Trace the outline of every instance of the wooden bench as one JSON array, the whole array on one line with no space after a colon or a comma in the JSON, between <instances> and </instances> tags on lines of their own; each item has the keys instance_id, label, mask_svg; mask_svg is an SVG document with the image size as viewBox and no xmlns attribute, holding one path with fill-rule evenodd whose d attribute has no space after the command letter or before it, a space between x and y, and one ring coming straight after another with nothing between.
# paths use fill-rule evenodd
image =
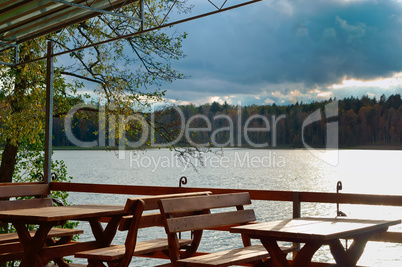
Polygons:
<instances>
[{"instance_id":1,"label":"wooden bench","mask_svg":"<svg viewBox=\"0 0 402 267\"><path fill-rule=\"evenodd\" d=\"M124 216L120 222L119 229L121 231L128 231L127 238L125 245L113 245L109 247L105 247L79 252L75 254L75 257L80 258L86 258L94 264L99 264L99 262L118 262L127 257L128 249L132 249L129 245L135 242L134 251L129 255L134 256L146 256L153 257L154 253L163 251L168 255L169 246L167 238L162 238L137 242L133 235L136 237L137 233L132 231L138 231L134 229L154 227L163 227L163 216L159 211L159 207L158 202L162 199L176 198L179 197L184 198L210 194L212 192L196 192L194 193L185 193L161 195L137 198L132 198L128 199L125 208L128 213L130 211L130 206L135 201L139 199L144 203L142 207L143 211L150 211L157 210L157 212L149 213L133 214L133 212L129 213L131 215ZM182 247L189 245L194 241L191 239L178 239L177 241L179 246ZM137 216L141 216L137 226L134 225L137 223Z\"/></svg>"},{"instance_id":2,"label":"wooden bench","mask_svg":"<svg viewBox=\"0 0 402 267\"><path fill-rule=\"evenodd\" d=\"M53 206L53 202L51 198L49 198L50 192L49 185L41 183L0 183L0 206L0 210L12 210L25 208L42 207L48 207ZM21 259L22 255L22 248L19 242L18 235L15 231L14 233L6 233L0 234L0 262L12 261ZM79 229L74 229L52 228L48 234L46 242L48 246L70 243L74 235L82 234L84 232ZM19 197L35 197L35 198L19 200L10 200L10 198L16 198ZM30 235L34 237L35 231L30 231ZM57 262L60 259L56 259Z\"/></svg>"},{"instance_id":3,"label":"wooden bench","mask_svg":"<svg viewBox=\"0 0 402 267\"><path fill-rule=\"evenodd\" d=\"M180 198L164 199L160 200L160 209L164 216L165 229L169 240L170 257L174 266L228 266L247 263L260 264L269 257L267 250L261 245L251 245L250 239L246 236L242 236L243 247L235 249L195 256L202 235L202 231L217 228L250 223L256 220L254 210L250 209L245 210L243 206L251 204L249 193L236 193L234 194L228 194L201 196L186 198ZM184 251L180 251L180 245L178 241L177 234L184 231L194 231L194 239L198 242L193 242L191 247ZM293 251L293 247L281 247L282 251L286 253ZM234 211L229 211L225 208L234 208ZM211 209L219 209L212 213Z\"/></svg>"}]
</instances>

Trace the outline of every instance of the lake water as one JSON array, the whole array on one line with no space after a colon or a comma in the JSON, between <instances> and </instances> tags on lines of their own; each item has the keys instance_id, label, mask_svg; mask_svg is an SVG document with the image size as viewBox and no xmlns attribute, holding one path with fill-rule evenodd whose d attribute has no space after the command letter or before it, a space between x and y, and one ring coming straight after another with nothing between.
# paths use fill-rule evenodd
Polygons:
<instances>
[{"instance_id":1,"label":"lake water","mask_svg":"<svg viewBox=\"0 0 402 267\"><path fill-rule=\"evenodd\" d=\"M343 193L390 194L400 195L402 191L401 167L402 151L340 150L325 154L324 151L318 151L318 157L306 150L276 150L236 149L232 148L205 155L203 165L198 161L193 161L193 166L183 163L169 150L150 150L143 152L126 152L121 154L103 151L55 151L54 158L64 160L68 168L68 175L74 177L72 182L89 183L167 186L178 186L180 177L184 176L188 177L188 184L183 186L275 190L285 190L327 192L335 192L337 180L343 182ZM366 266L402 266L402 244L369 242L363 255L358 264ZM402 208L358 205L341 205L340 209L350 217L369 218L402 218ZM258 201L254 201L252 206L256 211L258 220L262 221L292 218L292 203ZM212 251L210 244L215 248L222 249L232 248L234 244L241 244L236 235L211 232L204 235L201 250ZM69 199L72 204L96 203L107 204L123 204L127 196L71 193ZM302 216L336 216L336 204L315 204L303 203L302 208ZM160 260L135 258L131 266L151 266L166 262ZM314 256L315 261L334 262L326 246ZM151 232L140 232L139 239L158 238L163 232L162 228ZM80 240L91 239L90 230L83 222L80 226L86 233ZM114 243L123 242L125 236L117 235ZM401 230L401 225L391 229Z\"/></svg>"}]
</instances>

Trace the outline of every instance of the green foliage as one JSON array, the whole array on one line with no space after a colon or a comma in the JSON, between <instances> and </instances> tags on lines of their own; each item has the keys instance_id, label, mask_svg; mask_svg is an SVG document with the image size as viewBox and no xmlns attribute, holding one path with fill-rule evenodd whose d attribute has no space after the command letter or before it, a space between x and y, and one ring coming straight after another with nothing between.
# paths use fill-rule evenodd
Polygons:
<instances>
[{"instance_id":1,"label":"green foliage","mask_svg":"<svg viewBox=\"0 0 402 267\"><path fill-rule=\"evenodd\" d=\"M170 61L182 58L181 45L187 34L159 30L82 50L71 52L68 58L55 58L54 93L54 115L61 119L77 103L99 99L113 108L107 110L107 117L111 114L123 114L130 115L136 112L149 109L154 102L164 102L165 91L160 89L161 84L185 77L171 67ZM0 66L0 146L16 148L3 152L0 170L0 181L11 181L11 175L5 172L2 163L16 160L16 164L5 168L14 169L12 176L13 182L27 182L36 180L44 165L44 151L45 107L46 61L42 60L16 67ZM21 63L45 56L48 39L55 42L55 51L74 48L112 38L128 32L138 32L141 26L140 22L119 17L105 15L81 22L59 32L20 44L19 53ZM154 14L146 13L145 22L146 27L156 27L160 21L165 20L164 12L170 9L171 1L148 1L147 6ZM64 161L53 161L51 170L57 175L58 181L68 182L73 178L68 176ZM121 8L127 15L137 17L139 12L139 0ZM0 60L6 62L14 62L14 53L11 49L0 52ZM188 12L189 8L184 1L178 0L175 8L180 12ZM65 205L68 194L64 192L53 192L52 197L61 199ZM93 89L85 88L89 81L98 85ZM139 132L135 126L130 129L134 135ZM66 79L66 75L74 76L74 80ZM68 223L67 227L75 227L74 223Z\"/></svg>"},{"instance_id":2,"label":"green foliage","mask_svg":"<svg viewBox=\"0 0 402 267\"><path fill-rule=\"evenodd\" d=\"M37 182L43 180L44 152L42 151L43 143L30 144L19 150L16 166L13 179L14 182ZM70 182L74 177L68 176L67 167L63 160L52 160L52 176L56 181L63 182ZM64 206L70 205L67 200L68 196L69 196L68 192L60 191L51 191L51 198L60 200ZM69 222L63 227L69 228L73 228L77 226L79 222Z\"/></svg>"},{"instance_id":3,"label":"green foliage","mask_svg":"<svg viewBox=\"0 0 402 267\"><path fill-rule=\"evenodd\" d=\"M164 83L183 78L183 75L172 68L170 61L184 57L181 46L187 34L166 30L158 30L81 50L69 53L69 58L55 58L54 94L54 114L61 118L75 105L80 102L93 100L100 101L108 106L107 115L128 115L150 109L155 102L164 102L165 91L159 88ZM16 146L20 151L30 151L29 146L41 144L40 140L44 132L45 102L46 61L42 60L16 67L0 66L0 144ZM105 40L130 32L138 32L141 26L138 21L105 15L81 22L57 33L19 44L20 63L45 56L48 39L53 39L55 52ZM171 8L171 1L147 1L147 7L153 14L146 11L145 26L149 28L157 26L159 22L165 19L164 13ZM139 1L123 7L125 14L136 17L139 13ZM14 62L14 52L10 50L0 52L0 60L6 62ZM180 12L188 12L189 8L184 1L177 1L175 7ZM5 177L0 173L0 181L9 181L11 177ZM91 90L87 90L88 79L91 83ZM67 75L73 76L74 80L66 79ZM13 159L17 155L3 155ZM131 127L133 133L138 132L135 127ZM24 152L21 156L32 157ZM159 126L153 125L157 132Z\"/></svg>"}]
</instances>

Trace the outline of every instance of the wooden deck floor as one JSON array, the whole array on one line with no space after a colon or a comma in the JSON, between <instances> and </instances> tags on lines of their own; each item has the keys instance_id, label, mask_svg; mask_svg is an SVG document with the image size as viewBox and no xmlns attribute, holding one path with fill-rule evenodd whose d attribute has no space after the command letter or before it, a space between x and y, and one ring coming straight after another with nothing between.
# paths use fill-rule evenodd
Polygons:
<instances>
[{"instance_id":1,"label":"wooden deck floor","mask_svg":"<svg viewBox=\"0 0 402 267\"><path fill-rule=\"evenodd\" d=\"M76 264L70 263L69 266L72 267L84 267L87 265L80 264ZM58 267L58 265L56 264L48 264L48 267Z\"/></svg>"},{"instance_id":2,"label":"wooden deck floor","mask_svg":"<svg viewBox=\"0 0 402 267\"><path fill-rule=\"evenodd\" d=\"M336 264L324 263L322 263L312 262L310 266L311 267L331 267L336 266ZM73 267L86 267L86 265L78 264L74 264L72 263L68 266ZM58 267L58 265L56 264L49 264L48 267ZM359 267L366 267L364 266L356 266ZM169 265L171 264L166 264Z\"/></svg>"}]
</instances>

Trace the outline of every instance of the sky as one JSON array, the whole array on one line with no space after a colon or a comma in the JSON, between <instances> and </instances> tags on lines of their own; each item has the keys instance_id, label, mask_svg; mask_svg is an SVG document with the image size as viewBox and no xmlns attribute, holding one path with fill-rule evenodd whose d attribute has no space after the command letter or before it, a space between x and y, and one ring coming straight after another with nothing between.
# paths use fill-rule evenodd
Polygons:
<instances>
[{"instance_id":1,"label":"sky","mask_svg":"<svg viewBox=\"0 0 402 267\"><path fill-rule=\"evenodd\" d=\"M173 29L180 32L186 31L189 35L183 43L183 48L186 58L171 63L173 67L188 77L183 80L177 80L170 84L164 84L162 88L167 90L166 99L179 104L193 104L197 105L214 102L245 105L288 104L299 102L307 103L331 98L358 97L365 95L379 99L380 95L402 94L402 0L265 0L255 4L177 25ZM190 1L196 5L193 10L195 15L198 10L212 10L213 6L205 0ZM218 4L223 0L213 0Z\"/></svg>"}]
</instances>

